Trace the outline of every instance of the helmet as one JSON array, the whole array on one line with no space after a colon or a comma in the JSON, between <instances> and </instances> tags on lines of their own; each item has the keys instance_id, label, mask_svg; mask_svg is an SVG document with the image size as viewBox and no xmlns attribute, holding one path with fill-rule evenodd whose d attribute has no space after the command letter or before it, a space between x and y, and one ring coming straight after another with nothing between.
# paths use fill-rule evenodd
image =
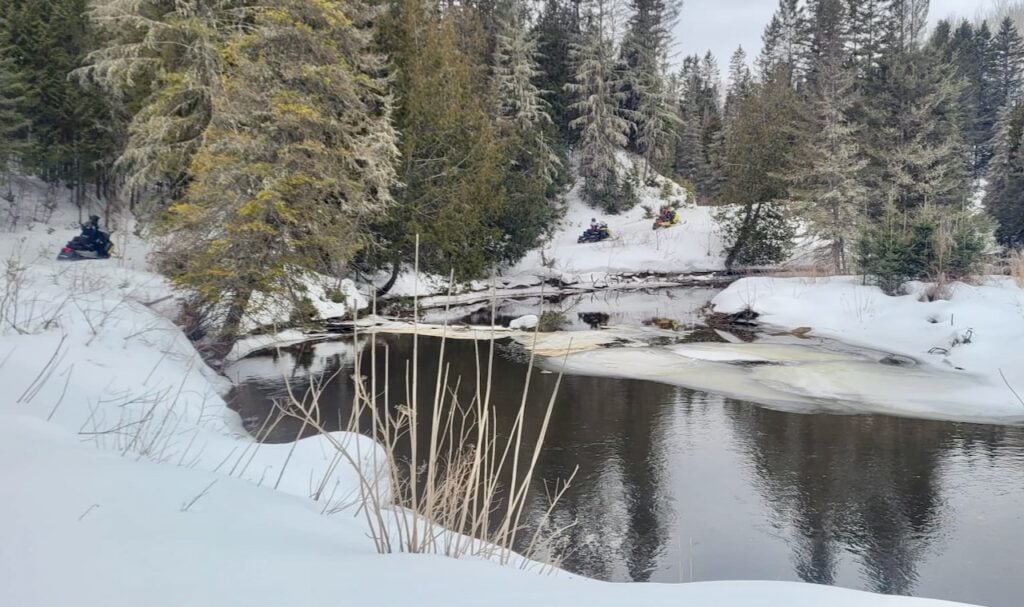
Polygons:
<instances>
[{"instance_id":1,"label":"helmet","mask_svg":"<svg viewBox=\"0 0 1024 607\"><path fill-rule=\"evenodd\" d=\"M94 223L98 224L101 218L97 215L90 215L88 220L92 223Z\"/></svg>"}]
</instances>

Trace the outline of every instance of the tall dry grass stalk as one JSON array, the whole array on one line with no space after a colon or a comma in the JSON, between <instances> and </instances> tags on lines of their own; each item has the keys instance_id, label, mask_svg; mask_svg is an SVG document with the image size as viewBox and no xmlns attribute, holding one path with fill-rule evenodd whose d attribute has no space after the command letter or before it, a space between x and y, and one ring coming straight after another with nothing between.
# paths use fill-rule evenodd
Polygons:
<instances>
[{"instance_id":1,"label":"tall dry grass stalk","mask_svg":"<svg viewBox=\"0 0 1024 607\"><path fill-rule=\"evenodd\" d=\"M1008 259L1009 273L1015 280L1019 287L1024 288L1024 250L1014 250L1009 253Z\"/></svg>"},{"instance_id":2,"label":"tall dry grass stalk","mask_svg":"<svg viewBox=\"0 0 1024 607\"><path fill-rule=\"evenodd\" d=\"M557 566L562 551L558 545L569 526L556 527L551 521L551 513L569 486L575 473L548 493L548 509L536 520L530 536L524 538L524 518L529 492L551 418L562 375L558 377L536 436L526 436L527 405L534 360L532 351L518 411L510 428L500 428L497 410L492 401L495 347L493 333L486 361L482 361L477 343L475 378L451 378L449 364L445 359L447 336L442 336L436 377L422 379L419 372L418 300L414 306L413 355L405 364L405 386L401 397L386 378L381 386L378 377L390 378L391 372L386 343L383 369L378 369L376 334L367 335L371 353L369 378L361 376L362 362L361 348L356 348L353 410L348 423L348 431L359 431L367 420L379 449L369 454L359 452L359 440L348 446L326 431L317 407L321 388L315 383L303 399L292 394L283 412L301 420L304 426L319 430L359 473L361 511L379 553L403 552L441 554L451 557L475 556L527 568L543 558L545 564ZM423 381L433 382L433 396L429 403L420 403L417 394ZM469 402L460 402L459 393L466 379L473 381ZM496 317L496 298L492 298L492 318ZM526 454L522 446L531 442L535 446ZM418 254L415 269L418 277Z\"/></svg>"}]
</instances>

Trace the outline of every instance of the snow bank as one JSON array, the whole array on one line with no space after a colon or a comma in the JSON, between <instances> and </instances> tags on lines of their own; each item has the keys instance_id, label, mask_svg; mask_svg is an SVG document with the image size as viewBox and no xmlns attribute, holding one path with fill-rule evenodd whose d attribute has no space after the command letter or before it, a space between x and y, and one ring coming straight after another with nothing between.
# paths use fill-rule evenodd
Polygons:
<instances>
[{"instance_id":1,"label":"snow bank","mask_svg":"<svg viewBox=\"0 0 1024 607\"><path fill-rule=\"evenodd\" d=\"M978 286L953 283L945 289L945 299L926 301L927 284L910 283L910 295L891 297L851 276L821 279L743 278L713 299L714 311L730 314L750 309L758 314L760 323L786 328L809 327L812 335L905 356L923 363L924 367L911 372L893 366L879 376L872 372L829 377L805 375L790 384L808 396L837 389L842 383L844 392L867 394L872 386L857 388L857 383L876 384L884 380L895 395L907 397L907 413L919 413L926 402L934 403L931 414L956 418L1024 418L1024 407L1007 387L1003 376L1013 384L1024 381L1024 358L1020 354L1020 345L1024 340L1024 291L1010 279L992 278ZM1024 393L1024 385L1016 385L1018 392ZM928 381L941 382L929 387Z\"/></svg>"},{"instance_id":2,"label":"snow bank","mask_svg":"<svg viewBox=\"0 0 1024 607\"><path fill-rule=\"evenodd\" d=\"M74 434L34 418L0 413L0 478L4 478L4 499L0 501L0 534L5 539L0 554L0 604L21 606L86 605L129 607L331 605L417 605L427 607L516 607L520 605L618 607L624 604L703 607L954 607L954 603L905 597L885 596L810 584L775 582L724 582L677 584L611 584L563 574L544 575L477 560L454 560L436 556L376 555L366 537L363 520L346 514L325 517L315 503L212 472L122 458L82 445Z\"/></svg>"},{"instance_id":3,"label":"snow bank","mask_svg":"<svg viewBox=\"0 0 1024 607\"><path fill-rule=\"evenodd\" d=\"M539 249L533 251L506 273L510 276L535 275L560 278L567 282L598 282L623 273L653 273L666 274L724 270L721 237L710 207L700 207L686 201L686 193L677 185L656 174L657 187L642 187L639 205L620 215L603 215L583 201L578 187L569 192L566 214L551 240ZM667 203L679 205L680 225L652 231L653 218L645 218L645 205L657 213L659 207ZM577 244L577 238L590 224L592 218L608 222L614 238L599 243ZM668 181L673 193L666 201L661 198L661 186Z\"/></svg>"},{"instance_id":4,"label":"snow bank","mask_svg":"<svg viewBox=\"0 0 1024 607\"><path fill-rule=\"evenodd\" d=\"M355 473L323 436L302 441L294 445L257 445L243 430L238 415L226 407L222 395L230 385L206 366L189 341L167 316L176 313L174 293L162 278L150 272L132 269L116 260L63 263L54 261L57 248L68 238L66 233L36 225L17 234L0 234L3 271L0 282L0 413L48 420L87 443L131 457L215 471L305 497L316 494L337 506L354 501ZM366 454L374 453L372 443L353 434L336 437ZM29 240L54 256L33 255Z\"/></svg>"},{"instance_id":5,"label":"snow bank","mask_svg":"<svg viewBox=\"0 0 1024 607\"><path fill-rule=\"evenodd\" d=\"M488 562L408 555L378 556L366 536L366 522L356 516L354 472L322 436L287 445L257 445L242 431L237 417L220 398L227 385L207 367L166 315L174 313L174 294L163 280L128 259L60 265L52 257L71 233L34 224L18 233L0 233L3 273L0 277L0 531L0 604L25 606L78 605L132 606L333 604L339 602L374 605L516 606L523 604L616 606L636 602L654 607L685 604L697 607L837 606L941 607L952 603L880 595L798 583L732 582L667 585L608 584L562 574L541 576ZM338 433L334 438L367 455L375 448L365 438Z\"/></svg>"}]
</instances>

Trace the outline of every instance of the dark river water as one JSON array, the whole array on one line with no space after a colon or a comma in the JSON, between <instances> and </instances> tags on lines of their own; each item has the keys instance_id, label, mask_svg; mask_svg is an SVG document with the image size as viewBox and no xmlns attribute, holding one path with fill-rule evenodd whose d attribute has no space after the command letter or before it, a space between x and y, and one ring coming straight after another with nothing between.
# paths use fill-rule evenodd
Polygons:
<instances>
[{"instance_id":1,"label":"dark river water","mask_svg":"<svg viewBox=\"0 0 1024 607\"><path fill-rule=\"evenodd\" d=\"M570 376L563 378L544 450L539 461L530 516L536 519L546 507L542 480L565 479L578 467L576 478L554 515L559 522L579 521L570 531L572 549L563 566L572 571L603 580L673 582L734 579L798 580L880 592L956 600L995 607L1021 607L1024 596L1024 428L950 423L890 417L784 413L706 393L644 381ZM245 359L230 370L239 383L232 400L250 429L258 428L285 390L284 375L300 391L310 377L342 371L326 388L320 406L325 419L347 419L352 399L353 344L352 340L307 345ZM519 409L527 363L512 349L496 356L493 398L500 416L511 419ZM378 337L378 370L389 356L393 385L404 386L404 364L412 355L412 338ZM527 436L536 436L557 375L534 372L528 400ZM453 377L475 378L477 350L470 341L448 341L446 358ZM441 340L420 338L421 392L420 403L431 401ZM294 441L301 426L286 420L267 440ZM362 343L364 375L369 373L370 346ZM479 345L479 356L486 357L487 345Z\"/></svg>"}]
</instances>

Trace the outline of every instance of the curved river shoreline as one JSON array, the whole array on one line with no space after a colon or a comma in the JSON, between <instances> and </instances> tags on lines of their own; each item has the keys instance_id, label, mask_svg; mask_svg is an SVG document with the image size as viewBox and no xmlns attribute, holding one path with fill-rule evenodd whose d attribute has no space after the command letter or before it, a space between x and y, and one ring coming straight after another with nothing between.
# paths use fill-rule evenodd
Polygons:
<instances>
[{"instance_id":1,"label":"curved river shoreline","mask_svg":"<svg viewBox=\"0 0 1024 607\"><path fill-rule=\"evenodd\" d=\"M576 480L555 511L557 522L579 521L569 532L572 549L564 565L573 572L612 581L677 581L731 579L801 580L883 592L956 600L999 607L1017 607L1024 585L1016 571L1024 559L1024 428L896 418L880 415L803 414L769 409L700 391L653 382L605 377L565 376L538 467L529 515L534 522L547 507L543 481L567 478L578 465ZM320 406L325 419L346 419L352 398L353 349L350 340L302 346L240 361L230 371L240 381L232 399L250 428L257 428L272 410L272 399L283 394L286 373L294 390L312 375L341 373L327 386ZM500 342L492 398L500 416L510 418L517 411L527 367L518 350ZM389 356L393 385L404 385L404 361L412 357L410 336L378 336L378 370ZM527 436L535 436L557 375L535 372L528 400ZM477 358L487 353L471 341L449 341L446 347L452 377L474 378ZM420 374L433 379L440 353L440 339L420 338ZM283 422L269 441L293 441L300 428ZM431 401L433 383L421 387L420 403ZM364 342L363 374L369 374L369 348Z\"/></svg>"}]
</instances>

